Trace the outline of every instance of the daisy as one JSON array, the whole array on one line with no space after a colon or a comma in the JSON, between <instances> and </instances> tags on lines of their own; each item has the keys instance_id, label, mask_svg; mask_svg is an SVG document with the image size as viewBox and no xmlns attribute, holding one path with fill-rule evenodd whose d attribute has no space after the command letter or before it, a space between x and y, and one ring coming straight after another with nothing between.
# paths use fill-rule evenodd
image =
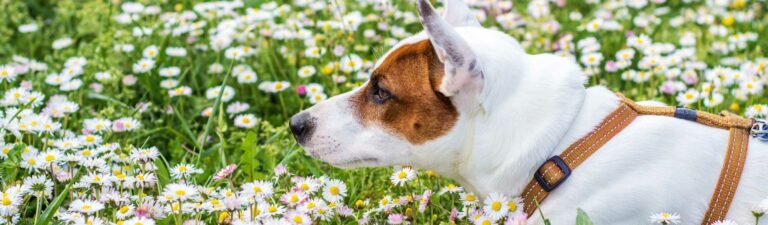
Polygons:
<instances>
[{"instance_id":1,"label":"daisy","mask_svg":"<svg viewBox=\"0 0 768 225\"><path fill-rule=\"evenodd\" d=\"M167 197L173 201L183 201L197 197L199 193L197 189L190 185L177 183L173 183L166 186L163 192L163 196Z\"/></svg>"},{"instance_id":2,"label":"daisy","mask_svg":"<svg viewBox=\"0 0 768 225\"><path fill-rule=\"evenodd\" d=\"M291 84L289 82L285 81L276 81L274 82L262 82L259 86L261 90L271 93L277 93L287 89L290 88Z\"/></svg>"},{"instance_id":3,"label":"daisy","mask_svg":"<svg viewBox=\"0 0 768 225\"><path fill-rule=\"evenodd\" d=\"M509 199L507 196L497 193L491 193L488 198L484 201L484 205L483 210L488 216L494 220L498 220L507 214L510 210L509 205Z\"/></svg>"},{"instance_id":4,"label":"daisy","mask_svg":"<svg viewBox=\"0 0 768 225\"><path fill-rule=\"evenodd\" d=\"M165 52L168 56L179 57L184 57L187 55L187 51L185 48L181 47L170 47L166 48Z\"/></svg>"},{"instance_id":5,"label":"daisy","mask_svg":"<svg viewBox=\"0 0 768 225\"><path fill-rule=\"evenodd\" d=\"M83 122L83 127L88 130L92 132L98 132L107 131L111 128L112 124L111 120L94 118L88 118L90 119L85 119Z\"/></svg>"},{"instance_id":6,"label":"daisy","mask_svg":"<svg viewBox=\"0 0 768 225\"><path fill-rule=\"evenodd\" d=\"M387 218L387 223L390 224L401 224L404 222L405 218L405 216L401 214L389 214Z\"/></svg>"},{"instance_id":7,"label":"daisy","mask_svg":"<svg viewBox=\"0 0 768 225\"><path fill-rule=\"evenodd\" d=\"M123 223L123 225L155 225L155 221L151 219L144 217L135 217L133 218L128 220Z\"/></svg>"},{"instance_id":8,"label":"daisy","mask_svg":"<svg viewBox=\"0 0 768 225\"><path fill-rule=\"evenodd\" d=\"M326 94L322 93L318 93L316 94L311 94L308 96L311 104L316 104L327 99L328 98Z\"/></svg>"},{"instance_id":9,"label":"daisy","mask_svg":"<svg viewBox=\"0 0 768 225\"><path fill-rule=\"evenodd\" d=\"M248 70L237 74L237 77L238 83L245 84L254 83L258 80L258 76L257 75L254 71L250 70Z\"/></svg>"},{"instance_id":10,"label":"daisy","mask_svg":"<svg viewBox=\"0 0 768 225\"><path fill-rule=\"evenodd\" d=\"M157 46L153 45L150 45L144 49L142 53L143 57L151 59L156 57L158 56L160 52Z\"/></svg>"},{"instance_id":11,"label":"daisy","mask_svg":"<svg viewBox=\"0 0 768 225\"><path fill-rule=\"evenodd\" d=\"M325 49L317 47L318 46L314 46L307 48L305 51L305 56L309 58L319 58L325 53Z\"/></svg>"},{"instance_id":12,"label":"daisy","mask_svg":"<svg viewBox=\"0 0 768 225\"><path fill-rule=\"evenodd\" d=\"M644 34L639 35L641 36L632 36L628 38L627 44L630 46L640 50L644 49L652 44L652 42L650 38Z\"/></svg>"},{"instance_id":13,"label":"daisy","mask_svg":"<svg viewBox=\"0 0 768 225\"><path fill-rule=\"evenodd\" d=\"M310 94L319 94L324 92L324 89L322 85L315 83L311 83L307 85L306 84L305 90L306 88L306 93Z\"/></svg>"},{"instance_id":14,"label":"daisy","mask_svg":"<svg viewBox=\"0 0 768 225\"><path fill-rule=\"evenodd\" d=\"M340 70L344 72L349 73L360 70L361 69L363 65L363 61L358 55L354 54L351 54L347 56L342 58L340 62Z\"/></svg>"},{"instance_id":15,"label":"daisy","mask_svg":"<svg viewBox=\"0 0 768 225\"><path fill-rule=\"evenodd\" d=\"M448 185L442 188L441 189L438 193L442 195L442 194L449 193L456 193L460 192L464 190L463 187L457 186L453 184L448 184Z\"/></svg>"},{"instance_id":16,"label":"daisy","mask_svg":"<svg viewBox=\"0 0 768 225\"><path fill-rule=\"evenodd\" d=\"M77 199L73 201L69 204L69 206L71 211L77 212L85 214L92 214L101 210L105 207L104 206L103 204L97 201L93 200L87 200Z\"/></svg>"},{"instance_id":17,"label":"daisy","mask_svg":"<svg viewBox=\"0 0 768 225\"><path fill-rule=\"evenodd\" d=\"M195 174L199 174L203 172L202 170L197 168L193 165L189 164L179 164L171 169L171 175L176 179L187 179L191 177L191 176Z\"/></svg>"},{"instance_id":18,"label":"daisy","mask_svg":"<svg viewBox=\"0 0 768 225\"><path fill-rule=\"evenodd\" d=\"M415 178L416 178L416 172L410 168L406 167L392 174L390 178L391 182L397 186L401 186L405 184L405 182L406 182Z\"/></svg>"},{"instance_id":19,"label":"daisy","mask_svg":"<svg viewBox=\"0 0 768 225\"><path fill-rule=\"evenodd\" d=\"M738 223L731 220L720 220L722 221L717 221L711 224L714 225L739 225Z\"/></svg>"},{"instance_id":20,"label":"daisy","mask_svg":"<svg viewBox=\"0 0 768 225\"><path fill-rule=\"evenodd\" d=\"M167 89L172 89L179 85L179 81L177 80L171 79L168 79L161 81L160 84L161 87ZM171 95L171 93L168 94Z\"/></svg>"},{"instance_id":21,"label":"daisy","mask_svg":"<svg viewBox=\"0 0 768 225\"><path fill-rule=\"evenodd\" d=\"M468 192L464 192L459 194L461 199L462 203L464 206L477 205L479 201L476 195L472 193Z\"/></svg>"},{"instance_id":22,"label":"daisy","mask_svg":"<svg viewBox=\"0 0 768 225\"><path fill-rule=\"evenodd\" d=\"M509 209L509 213L513 215L522 215L524 214L523 209L523 199L520 197L513 197L507 204Z\"/></svg>"},{"instance_id":23,"label":"daisy","mask_svg":"<svg viewBox=\"0 0 768 225\"><path fill-rule=\"evenodd\" d=\"M115 120L112 127L112 131L116 132L120 132L131 131L138 129L141 127L141 123L137 120L133 118L122 118Z\"/></svg>"},{"instance_id":24,"label":"daisy","mask_svg":"<svg viewBox=\"0 0 768 225\"><path fill-rule=\"evenodd\" d=\"M122 219L120 220L130 217L128 216L133 216L133 212L137 209L131 205L123 205L125 206L121 206L115 211L115 215L118 219Z\"/></svg>"},{"instance_id":25,"label":"daisy","mask_svg":"<svg viewBox=\"0 0 768 225\"><path fill-rule=\"evenodd\" d=\"M248 129L254 127L258 122L258 118L257 118L252 114L242 114L244 115L239 115L235 118L234 123L235 126Z\"/></svg>"},{"instance_id":26,"label":"daisy","mask_svg":"<svg viewBox=\"0 0 768 225\"><path fill-rule=\"evenodd\" d=\"M30 24L25 24L21 25L18 27L18 31L21 33L31 33L37 31L39 27L38 26L36 23L28 23Z\"/></svg>"},{"instance_id":27,"label":"daisy","mask_svg":"<svg viewBox=\"0 0 768 225\"><path fill-rule=\"evenodd\" d=\"M44 168L48 165L43 163L42 163L40 158L39 158L37 154L22 154L22 160L19 166L22 168L28 169L30 171L36 171Z\"/></svg>"},{"instance_id":28,"label":"daisy","mask_svg":"<svg viewBox=\"0 0 768 225\"><path fill-rule=\"evenodd\" d=\"M291 191L284 194L280 197L280 201L291 206L295 206L299 204L305 200L308 196L300 189L296 189L298 190L291 190Z\"/></svg>"},{"instance_id":29,"label":"daisy","mask_svg":"<svg viewBox=\"0 0 768 225\"><path fill-rule=\"evenodd\" d=\"M158 158L160 154L158 149L155 147L151 147L149 148L134 148L130 151L130 155L129 156L132 161L137 162L144 162L153 161Z\"/></svg>"},{"instance_id":30,"label":"daisy","mask_svg":"<svg viewBox=\"0 0 768 225\"><path fill-rule=\"evenodd\" d=\"M316 71L315 67L313 66L304 66L300 68L298 72L298 76L302 78L306 78L315 75Z\"/></svg>"},{"instance_id":31,"label":"daisy","mask_svg":"<svg viewBox=\"0 0 768 225\"><path fill-rule=\"evenodd\" d=\"M229 114L237 114L245 111L250 108L250 105L248 103L238 102L240 101L229 104L228 107L227 105L226 112Z\"/></svg>"},{"instance_id":32,"label":"daisy","mask_svg":"<svg viewBox=\"0 0 768 225\"><path fill-rule=\"evenodd\" d=\"M46 164L47 165L49 165L56 162L61 160L62 158L62 153L56 150L49 150L49 151L41 153L39 157L44 160L42 162Z\"/></svg>"},{"instance_id":33,"label":"daisy","mask_svg":"<svg viewBox=\"0 0 768 225\"><path fill-rule=\"evenodd\" d=\"M73 44L73 40L72 39L68 37L64 37L56 40L52 43L52 48L55 50L57 50L65 48Z\"/></svg>"},{"instance_id":34,"label":"daisy","mask_svg":"<svg viewBox=\"0 0 768 225\"><path fill-rule=\"evenodd\" d=\"M313 193L317 191L320 187L320 184L318 180L314 178L310 177L295 177L291 179L294 184L294 187L303 191L307 193Z\"/></svg>"},{"instance_id":35,"label":"daisy","mask_svg":"<svg viewBox=\"0 0 768 225\"><path fill-rule=\"evenodd\" d=\"M144 58L133 64L133 72L139 74L148 72L153 69L155 65L155 61L152 59L148 58Z\"/></svg>"},{"instance_id":36,"label":"daisy","mask_svg":"<svg viewBox=\"0 0 768 225\"><path fill-rule=\"evenodd\" d=\"M699 92L693 89L688 89L687 91L679 93L676 98L676 99L680 104L685 105L693 104L699 100Z\"/></svg>"},{"instance_id":37,"label":"daisy","mask_svg":"<svg viewBox=\"0 0 768 225\"><path fill-rule=\"evenodd\" d=\"M16 77L17 74L16 73L15 69L9 66L3 65L1 66L0 67L0 81L5 81L9 82L13 81Z\"/></svg>"},{"instance_id":38,"label":"daisy","mask_svg":"<svg viewBox=\"0 0 768 225\"><path fill-rule=\"evenodd\" d=\"M298 211L288 211L290 212L286 212L285 217L290 223L290 224L301 225L307 225L312 224L311 218L307 215Z\"/></svg>"},{"instance_id":39,"label":"daisy","mask_svg":"<svg viewBox=\"0 0 768 225\"><path fill-rule=\"evenodd\" d=\"M670 213L663 212L661 213L654 214L650 216L651 222L654 223L666 225L671 224L677 224L681 223L679 214L675 213L670 214Z\"/></svg>"},{"instance_id":40,"label":"daisy","mask_svg":"<svg viewBox=\"0 0 768 225\"><path fill-rule=\"evenodd\" d=\"M182 86L180 87L179 87L168 90L168 93L170 97L185 96L189 96L192 94L192 90L190 87L186 86Z\"/></svg>"},{"instance_id":41,"label":"daisy","mask_svg":"<svg viewBox=\"0 0 768 225\"><path fill-rule=\"evenodd\" d=\"M218 63L213 63L215 64L211 64L208 68L208 73L214 74L218 74L224 72L224 68L225 69L223 65Z\"/></svg>"},{"instance_id":42,"label":"daisy","mask_svg":"<svg viewBox=\"0 0 768 225\"><path fill-rule=\"evenodd\" d=\"M0 215L6 216L16 214L19 210L18 206L22 203L23 199L22 193L19 193L11 190L7 190L4 192L0 192Z\"/></svg>"},{"instance_id":43,"label":"daisy","mask_svg":"<svg viewBox=\"0 0 768 225\"><path fill-rule=\"evenodd\" d=\"M159 69L158 72L161 77L174 77L179 75L181 71L180 72L180 68L176 67L165 67Z\"/></svg>"},{"instance_id":44,"label":"daisy","mask_svg":"<svg viewBox=\"0 0 768 225\"><path fill-rule=\"evenodd\" d=\"M248 197L264 198L270 196L274 193L274 188L272 183L264 181L256 181L248 183L241 185L241 195Z\"/></svg>"},{"instance_id":45,"label":"daisy","mask_svg":"<svg viewBox=\"0 0 768 225\"><path fill-rule=\"evenodd\" d=\"M322 194L324 199L330 202L340 202L345 197L347 192L347 188L345 184L338 180L332 179L330 180L325 182L325 186L323 190L323 194Z\"/></svg>"},{"instance_id":46,"label":"daisy","mask_svg":"<svg viewBox=\"0 0 768 225\"><path fill-rule=\"evenodd\" d=\"M235 91L232 87L228 86L224 86L223 91L223 93L221 92L222 88L221 86L217 86L215 87L209 88L206 92L206 98L211 99L217 99L221 94L221 99L223 102L227 102L232 99L235 95Z\"/></svg>"},{"instance_id":47,"label":"daisy","mask_svg":"<svg viewBox=\"0 0 768 225\"><path fill-rule=\"evenodd\" d=\"M477 214L479 215L475 218L473 218L474 224L477 225L497 225L496 220L498 220L499 219L494 219L491 217L487 215Z\"/></svg>"}]
</instances>

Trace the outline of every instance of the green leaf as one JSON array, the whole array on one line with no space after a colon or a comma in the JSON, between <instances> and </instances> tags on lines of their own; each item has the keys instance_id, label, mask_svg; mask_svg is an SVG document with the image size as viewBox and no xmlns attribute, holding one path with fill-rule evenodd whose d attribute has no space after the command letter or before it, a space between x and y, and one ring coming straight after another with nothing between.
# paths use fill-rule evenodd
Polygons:
<instances>
[{"instance_id":1,"label":"green leaf","mask_svg":"<svg viewBox=\"0 0 768 225\"><path fill-rule=\"evenodd\" d=\"M58 209L64 201L69 195L70 194L69 190L72 185L72 182L65 187L63 191L59 192L60 193L53 202L47 206L46 210L41 215L41 219L37 221L36 225L49 225Z\"/></svg>"},{"instance_id":2,"label":"green leaf","mask_svg":"<svg viewBox=\"0 0 768 225\"><path fill-rule=\"evenodd\" d=\"M256 142L258 138L256 133L252 132L248 132L242 143L240 148L243 152L239 160L239 165L242 171L246 177L250 178L254 178L254 173L256 169L260 166L260 162L257 160L257 156L259 148Z\"/></svg>"},{"instance_id":3,"label":"green leaf","mask_svg":"<svg viewBox=\"0 0 768 225\"><path fill-rule=\"evenodd\" d=\"M577 209L577 212L576 225L591 225L593 224L591 220L587 214L581 209Z\"/></svg>"},{"instance_id":4,"label":"green leaf","mask_svg":"<svg viewBox=\"0 0 768 225\"><path fill-rule=\"evenodd\" d=\"M88 97L86 98L101 100L113 103L124 108L128 109L133 110L133 108L120 101L108 96L102 95L98 93L92 92L88 92L86 96Z\"/></svg>"},{"instance_id":5,"label":"green leaf","mask_svg":"<svg viewBox=\"0 0 768 225\"><path fill-rule=\"evenodd\" d=\"M158 184L161 188L163 187L170 182L170 175L168 167L167 167L165 158L161 156L161 160L154 160L154 162L157 168L156 173Z\"/></svg>"}]
</instances>

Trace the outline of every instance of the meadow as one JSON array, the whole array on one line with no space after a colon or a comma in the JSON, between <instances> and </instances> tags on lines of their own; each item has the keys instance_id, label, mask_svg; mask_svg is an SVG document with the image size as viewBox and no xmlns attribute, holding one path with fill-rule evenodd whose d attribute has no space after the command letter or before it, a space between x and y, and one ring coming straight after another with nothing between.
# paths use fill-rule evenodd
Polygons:
<instances>
[{"instance_id":1,"label":"meadow","mask_svg":"<svg viewBox=\"0 0 768 225\"><path fill-rule=\"evenodd\" d=\"M90 0L30 1L0 0L0 175L0 224L111 224L120 225L185 224L526 224L519 196L491 195L484 200L434 172L402 167L341 170L307 156L290 135L286 122L295 112L364 84L375 61L399 40L421 31L413 1L361 0L308 0L274 1L250 0L210 2L190 0ZM748 117L768 117L768 96L765 91L768 71L767 1L763 0L547 0L517 1L467 0L483 25L513 35L530 53L553 53L577 61L589 77L589 85L603 85L636 100L657 100L672 105L683 105L710 112L728 111ZM682 222L674 211L649 214L648 224L674 224ZM757 221L768 209L768 201L756 201L753 210ZM590 224L587 214L579 212L579 224Z\"/></svg>"}]
</instances>

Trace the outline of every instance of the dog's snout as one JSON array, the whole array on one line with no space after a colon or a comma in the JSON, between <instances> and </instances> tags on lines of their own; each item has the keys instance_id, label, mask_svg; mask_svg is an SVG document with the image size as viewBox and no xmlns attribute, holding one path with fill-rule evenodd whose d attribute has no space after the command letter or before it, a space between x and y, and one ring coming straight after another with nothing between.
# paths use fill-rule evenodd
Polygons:
<instances>
[{"instance_id":1,"label":"dog's snout","mask_svg":"<svg viewBox=\"0 0 768 225\"><path fill-rule=\"evenodd\" d=\"M308 113L304 112L293 116L289 121L289 125L295 139L301 144L302 144L308 140L315 128L315 119Z\"/></svg>"}]
</instances>

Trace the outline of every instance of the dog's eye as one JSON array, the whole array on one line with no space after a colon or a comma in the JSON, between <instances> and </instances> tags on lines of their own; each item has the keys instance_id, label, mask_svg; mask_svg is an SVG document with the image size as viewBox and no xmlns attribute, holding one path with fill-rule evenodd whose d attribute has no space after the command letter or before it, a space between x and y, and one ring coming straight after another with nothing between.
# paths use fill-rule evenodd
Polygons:
<instances>
[{"instance_id":1,"label":"dog's eye","mask_svg":"<svg viewBox=\"0 0 768 225\"><path fill-rule=\"evenodd\" d=\"M380 85L375 85L373 86L372 97L373 101L377 104L382 104L391 99L392 97L391 93L388 91L378 86Z\"/></svg>"}]
</instances>

